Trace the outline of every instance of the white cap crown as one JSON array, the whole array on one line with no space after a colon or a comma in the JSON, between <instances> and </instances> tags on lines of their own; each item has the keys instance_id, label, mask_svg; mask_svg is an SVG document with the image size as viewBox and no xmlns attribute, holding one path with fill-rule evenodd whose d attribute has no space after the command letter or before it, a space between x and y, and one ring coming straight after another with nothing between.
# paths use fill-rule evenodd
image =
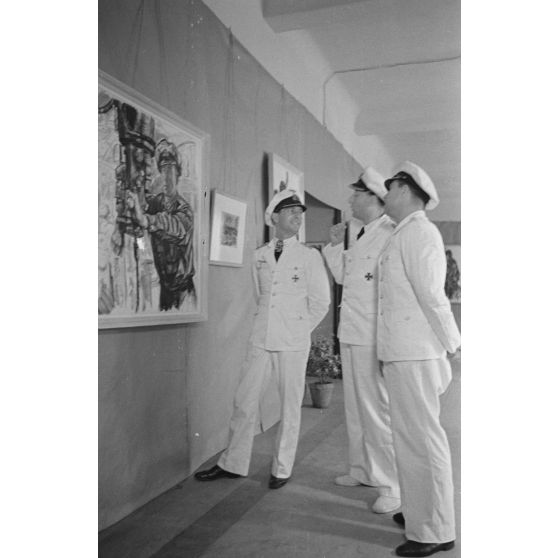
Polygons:
<instances>
[{"instance_id":1,"label":"white cap crown","mask_svg":"<svg viewBox=\"0 0 558 558\"><path fill-rule=\"evenodd\" d=\"M286 189L276 193L271 200L265 211L264 218L266 225L272 227L274 225L271 219L271 216L277 206L280 202L289 198L295 196L298 201L298 205L304 208L305 212L306 208L299 199L296 191L292 189Z\"/></svg>"},{"instance_id":2,"label":"white cap crown","mask_svg":"<svg viewBox=\"0 0 558 558\"><path fill-rule=\"evenodd\" d=\"M423 190L429 197L429 201L425 205L425 210L433 210L439 203L439 197L433 182L427 173L419 166L409 161L405 161L397 166L395 174L384 182L387 186L393 181L401 177L397 176L401 173L405 173L411 177L419 188Z\"/></svg>"},{"instance_id":3,"label":"white cap crown","mask_svg":"<svg viewBox=\"0 0 558 558\"><path fill-rule=\"evenodd\" d=\"M360 177L362 181L370 191L376 195L383 201L387 193L384 182L385 182L385 178L377 171L371 166L367 166L364 170Z\"/></svg>"}]
</instances>

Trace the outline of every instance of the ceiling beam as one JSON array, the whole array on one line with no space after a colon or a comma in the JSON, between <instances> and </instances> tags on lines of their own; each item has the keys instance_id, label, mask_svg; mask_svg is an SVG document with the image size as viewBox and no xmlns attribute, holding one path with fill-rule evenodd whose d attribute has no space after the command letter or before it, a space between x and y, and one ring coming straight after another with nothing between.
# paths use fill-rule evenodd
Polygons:
<instances>
[{"instance_id":1,"label":"ceiling beam","mask_svg":"<svg viewBox=\"0 0 558 558\"><path fill-rule=\"evenodd\" d=\"M358 20L369 11L370 0L262 0L262 13L265 20L276 33L321 26Z\"/></svg>"}]
</instances>

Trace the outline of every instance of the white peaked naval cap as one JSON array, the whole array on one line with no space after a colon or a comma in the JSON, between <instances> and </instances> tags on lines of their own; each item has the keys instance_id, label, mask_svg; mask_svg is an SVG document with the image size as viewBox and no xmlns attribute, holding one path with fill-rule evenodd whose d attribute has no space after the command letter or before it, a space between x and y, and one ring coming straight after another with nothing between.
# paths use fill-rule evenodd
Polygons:
<instances>
[{"instance_id":1,"label":"white peaked naval cap","mask_svg":"<svg viewBox=\"0 0 558 558\"><path fill-rule=\"evenodd\" d=\"M425 205L425 209L430 210L434 209L439 203L439 197L436 189L431 179L423 169L414 163L406 161L396 167L396 174L384 182L387 187L393 180L401 180L405 182L410 182L426 193L430 199Z\"/></svg>"},{"instance_id":2,"label":"white peaked naval cap","mask_svg":"<svg viewBox=\"0 0 558 558\"><path fill-rule=\"evenodd\" d=\"M295 191L291 189L285 189L275 194L271 200L265 211L265 223L269 226L274 226L271 218L272 212L277 212L287 207L301 207L306 212L306 208L303 204Z\"/></svg>"},{"instance_id":3,"label":"white peaked naval cap","mask_svg":"<svg viewBox=\"0 0 558 558\"><path fill-rule=\"evenodd\" d=\"M387 190L384 185L385 179L382 175L371 166L367 166L360 176L358 181L349 186L356 190L369 190L383 200L387 194Z\"/></svg>"}]
</instances>

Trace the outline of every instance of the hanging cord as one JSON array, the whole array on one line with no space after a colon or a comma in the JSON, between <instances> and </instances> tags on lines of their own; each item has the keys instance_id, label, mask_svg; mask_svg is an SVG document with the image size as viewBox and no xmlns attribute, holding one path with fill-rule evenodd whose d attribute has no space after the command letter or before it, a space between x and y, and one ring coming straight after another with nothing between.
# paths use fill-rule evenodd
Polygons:
<instances>
[{"instance_id":1,"label":"hanging cord","mask_svg":"<svg viewBox=\"0 0 558 558\"><path fill-rule=\"evenodd\" d=\"M223 156L224 160L222 165L223 173L222 188L225 193L234 190L233 186L237 181L232 179L235 174L235 162L234 160L236 136L235 138L234 107L234 37L229 27L229 38L228 53L226 65L225 76L224 120L223 127Z\"/></svg>"},{"instance_id":2,"label":"hanging cord","mask_svg":"<svg viewBox=\"0 0 558 558\"><path fill-rule=\"evenodd\" d=\"M143 20L145 4L145 0L142 0L139 6L134 19L127 58L127 60L131 60L133 51L133 62L130 66L131 78L130 82L133 88L135 86L135 81L137 68L139 64L139 56L141 39L143 28ZM134 43L136 47L133 47Z\"/></svg>"},{"instance_id":3,"label":"hanging cord","mask_svg":"<svg viewBox=\"0 0 558 558\"><path fill-rule=\"evenodd\" d=\"M165 35L162 22L160 2L155 2L155 18L159 43L160 60L159 64L160 76L160 80L165 96L165 105L170 108L170 93L168 76L167 71L167 62L168 64L165 42Z\"/></svg>"},{"instance_id":4,"label":"hanging cord","mask_svg":"<svg viewBox=\"0 0 558 558\"><path fill-rule=\"evenodd\" d=\"M280 101L279 124L279 143L284 149L285 154L288 161L290 157L288 142L288 138L286 138L285 126L286 114L286 91L283 84L281 84L281 97Z\"/></svg>"}]
</instances>

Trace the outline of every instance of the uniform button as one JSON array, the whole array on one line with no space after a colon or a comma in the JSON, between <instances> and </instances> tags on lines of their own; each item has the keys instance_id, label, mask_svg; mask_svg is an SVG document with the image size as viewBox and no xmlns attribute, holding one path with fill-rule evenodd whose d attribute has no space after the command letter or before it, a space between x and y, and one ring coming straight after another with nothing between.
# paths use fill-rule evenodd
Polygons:
<instances>
[{"instance_id":1,"label":"uniform button","mask_svg":"<svg viewBox=\"0 0 558 558\"><path fill-rule=\"evenodd\" d=\"M272 296L275 296L276 294L277 293L272 293Z\"/></svg>"},{"instance_id":2,"label":"uniform button","mask_svg":"<svg viewBox=\"0 0 558 558\"><path fill-rule=\"evenodd\" d=\"M271 308L275 308L275 306L273 305L271 305Z\"/></svg>"},{"instance_id":3,"label":"uniform button","mask_svg":"<svg viewBox=\"0 0 558 558\"><path fill-rule=\"evenodd\" d=\"M274 281L273 284L276 285L278 284L278 281Z\"/></svg>"},{"instance_id":4,"label":"uniform button","mask_svg":"<svg viewBox=\"0 0 558 558\"><path fill-rule=\"evenodd\" d=\"M351 273L348 271L346 271L346 275L349 275Z\"/></svg>"},{"instance_id":5,"label":"uniform button","mask_svg":"<svg viewBox=\"0 0 558 558\"><path fill-rule=\"evenodd\" d=\"M384 298L383 295L380 295L380 299L383 299Z\"/></svg>"},{"instance_id":6,"label":"uniform button","mask_svg":"<svg viewBox=\"0 0 558 558\"><path fill-rule=\"evenodd\" d=\"M382 310L380 313L380 314L382 317L384 313L383 312Z\"/></svg>"}]
</instances>

